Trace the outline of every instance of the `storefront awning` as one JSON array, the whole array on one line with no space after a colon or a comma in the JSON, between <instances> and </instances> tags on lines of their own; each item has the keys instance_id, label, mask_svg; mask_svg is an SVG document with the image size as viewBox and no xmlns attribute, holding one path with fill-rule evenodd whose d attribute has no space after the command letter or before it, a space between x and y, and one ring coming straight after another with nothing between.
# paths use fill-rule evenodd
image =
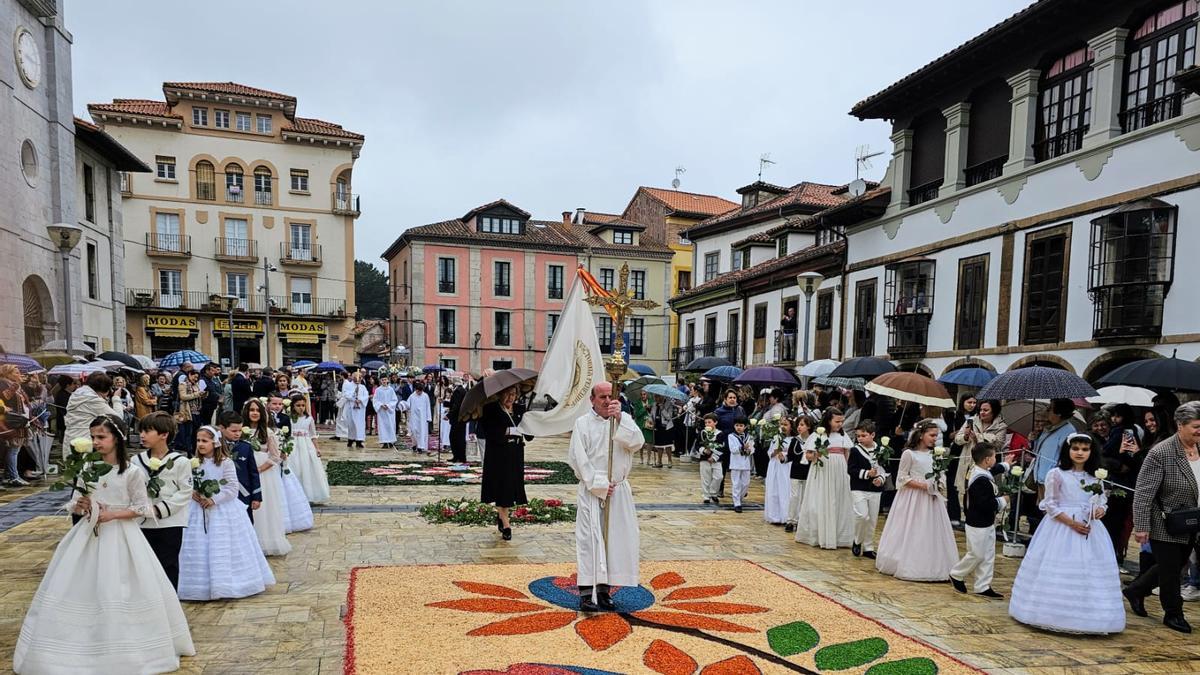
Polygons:
<instances>
[{"instance_id":1,"label":"storefront awning","mask_svg":"<svg viewBox=\"0 0 1200 675\"><path fill-rule=\"evenodd\" d=\"M160 328L155 328L153 331L153 337L178 338L186 338L192 336L192 332L186 329Z\"/></svg>"},{"instance_id":2,"label":"storefront awning","mask_svg":"<svg viewBox=\"0 0 1200 675\"><path fill-rule=\"evenodd\" d=\"M283 341L296 344L319 344L322 340L322 336L307 334L290 334L281 336Z\"/></svg>"}]
</instances>

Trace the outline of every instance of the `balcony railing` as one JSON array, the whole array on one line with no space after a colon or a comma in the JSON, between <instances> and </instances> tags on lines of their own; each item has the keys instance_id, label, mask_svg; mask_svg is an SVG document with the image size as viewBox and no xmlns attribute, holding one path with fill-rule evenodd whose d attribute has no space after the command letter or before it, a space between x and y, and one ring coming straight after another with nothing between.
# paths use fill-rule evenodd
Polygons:
<instances>
[{"instance_id":1,"label":"balcony railing","mask_svg":"<svg viewBox=\"0 0 1200 675\"><path fill-rule=\"evenodd\" d=\"M286 264L318 266L322 264L322 247L318 244L302 244L294 242L280 242L280 260Z\"/></svg>"},{"instance_id":2,"label":"balcony railing","mask_svg":"<svg viewBox=\"0 0 1200 675\"><path fill-rule=\"evenodd\" d=\"M908 191L910 205L916 205L936 199L943 181L941 178L936 180L914 188Z\"/></svg>"},{"instance_id":3,"label":"balcony railing","mask_svg":"<svg viewBox=\"0 0 1200 675\"><path fill-rule=\"evenodd\" d=\"M1163 121L1177 117L1182 113L1182 102L1187 92L1180 90L1124 111L1120 115L1123 131L1130 132Z\"/></svg>"},{"instance_id":4,"label":"balcony railing","mask_svg":"<svg viewBox=\"0 0 1200 675\"><path fill-rule=\"evenodd\" d=\"M244 190L237 186L227 186L225 193L225 201L229 203L234 203L239 204L244 203Z\"/></svg>"},{"instance_id":5,"label":"balcony railing","mask_svg":"<svg viewBox=\"0 0 1200 675\"><path fill-rule=\"evenodd\" d=\"M150 232L145 235L146 254L152 256L191 257L191 237L186 235L159 233Z\"/></svg>"},{"instance_id":6,"label":"balcony railing","mask_svg":"<svg viewBox=\"0 0 1200 675\"><path fill-rule=\"evenodd\" d=\"M1158 337L1162 335L1163 307L1168 283L1148 283L1116 284L1092 288L1089 292L1094 302L1094 320L1093 337L1098 340L1121 339L1139 337Z\"/></svg>"},{"instance_id":7,"label":"balcony railing","mask_svg":"<svg viewBox=\"0 0 1200 675\"><path fill-rule=\"evenodd\" d=\"M500 297L506 297L510 296L511 292L511 286L506 284L494 284L494 295Z\"/></svg>"},{"instance_id":8,"label":"balcony railing","mask_svg":"<svg viewBox=\"0 0 1200 675\"><path fill-rule=\"evenodd\" d=\"M205 291L188 291L164 292L154 289L127 289L127 305L133 309L168 309L228 314L227 300L221 295ZM295 301L290 295L271 295L271 315L311 316L341 318L346 316L346 300L338 298L309 298ZM236 316L242 314L260 315L266 312L266 296L258 294L241 298L234 310Z\"/></svg>"},{"instance_id":9,"label":"balcony railing","mask_svg":"<svg viewBox=\"0 0 1200 675\"><path fill-rule=\"evenodd\" d=\"M254 201L255 205L264 206L269 206L273 205L273 193L270 191L264 191L256 190L254 193Z\"/></svg>"},{"instance_id":10,"label":"balcony railing","mask_svg":"<svg viewBox=\"0 0 1200 675\"><path fill-rule=\"evenodd\" d=\"M1040 162L1072 152L1081 148L1083 138L1089 127L1083 126L1037 142L1034 147L1036 161Z\"/></svg>"},{"instance_id":11,"label":"balcony railing","mask_svg":"<svg viewBox=\"0 0 1200 675\"><path fill-rule=\"evenodd\" d=\"M563 286L550 286L548 290L548 295L549 299L563 299Z\"/></svg>"},{"instance_id":12,"label":"balcony railing","mask_svg":"<svg viewBox=\"0 0 1200 675\"><path fill-rule=\"evenodd\" d=\"M799 343L798 332L794 331L785 332L781 330L775 330L775 340L774 363L777 365L784 364L789 365L797 363L800 358L799 349L803 347Z\"/></svg>"},{"instance_id":13,"label":"balcony railing","mask_svg":"<svg viewBox=\"0 0 1200 675\"><path fill-rule=\"evenodd\" d=\"M438 292L441 293L451 293L451 294L456 292L456 283L453 281L438 281Z\"/></svg>"},{"instance_id":14,"label":"balcony railing","mask_svg":"<svg viewBox=\"0 0 1200 675\"><path fill-rule=\"evenodd\" d=\"M219 238L215 240L215 258L219 260L256 262L258 258L257 253L257 241L253 240L234 238Z\"/></svg>"},{"instance_id":15,"label":"balcony railing","mask_svg":"<svg viewBox=\"0 0 1200 675\"><path fill-rule=\"evenodd\" d=\"M964 170L965 185L970 187L1001 176L1003 171L1004 164L1007 160L1007 154L969 167Z\"/></svg>"},{"instance_id":16,"label":"balcony railing","mask_svg":"<svg viewBox=\"0 0 1200 675\"><path fill-rule=\"evenodd\" d=\"M713 356L725 359L736 365L741 363L740 346L740 341L735 341L713 342L672 349L672 370L678 372L694 359L703 356Z\"/></svg>"},{"instance_id":17,"label":"balcony railing","mask_svg":"<svg viewBox=\"0 0 1200 675\"><path fill-rule=\"evenodd\" d=\"M495 342L495 346L511 346L511 337L510 333L504 332L502 333L497 333L494 338Z\"/></svg>"},{"instance_id":18,"label":"balcony railing","mask_svg":"<svg viewBox=\"0 0 1200 675\"><path fill-rule=\"evenodd\" d=\"M359 195L336 191L332 193L333 207L333 213L341 215L351 215L357 217L360 213L360 199Z\"/></svg>"},{"instance_id":19,"label":"balcony railing","mask_svg":"<svg viewBox=\"0 0 1200 675\"><path fill-rule=\"evenodd\" d=\"M912 313L885 316L889 332L888 354L892 359L916 358L924 357L928 348L928 328L932 315L932 311L920 311Z\"/></svg>"},{"instance_id":20,"label":"balcony railing","mask_svg":"<svg viewBox=\"0 0 1200 675\"><path fill-rule=\"evenodd\" d=\"M197 199L211 201L215 201L216 197L216 193L215 182L211 181L203 181L198 179L196 183L196 193Z\"/></svg>"}]
</instances>

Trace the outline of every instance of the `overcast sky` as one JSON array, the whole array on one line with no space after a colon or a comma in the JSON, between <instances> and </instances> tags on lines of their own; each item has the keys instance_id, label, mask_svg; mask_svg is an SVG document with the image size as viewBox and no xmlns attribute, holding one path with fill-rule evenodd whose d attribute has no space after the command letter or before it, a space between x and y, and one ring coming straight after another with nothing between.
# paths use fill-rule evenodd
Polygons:
<instances>
[{"instance_id":1,"label":"overcast sky","mask_svg":"<svg viewBox=\"0 0 1200 675\"><path fill-rule=\"evenodd\" d=\"M86 104L120 97L161 99L162 81L235 81L297 96L299 115L330 120L367 136L354 172L354 191L363 196L356 234L356 257L381 265L378 255L407 227L458 217L472 207L503 197L544 220L576 207L620 213L639 185L669 187L676 166L683 166L682 189L734 198L736 188L755 180L760 154L770 153L772 161L762 179L787 186L803 180L841 184L854 178L854 149L860 144L885 153L864 178L881 178L891 151L886 122L859 122L847 114L851 106L1022 8L1029 0L912 0L903 3L866 0L432 0L425 2L370 2L314 0L185 3L156 0L66 0L65 22L73 37L74 109L86 119Z\"/></svg>"}]
</instances>

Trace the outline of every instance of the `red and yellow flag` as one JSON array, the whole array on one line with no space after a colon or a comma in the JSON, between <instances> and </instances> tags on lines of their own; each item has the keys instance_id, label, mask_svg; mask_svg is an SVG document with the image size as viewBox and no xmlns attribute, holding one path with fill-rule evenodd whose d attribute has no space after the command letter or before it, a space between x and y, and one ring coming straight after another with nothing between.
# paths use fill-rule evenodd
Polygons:
<instances>
[{"instance_id":1,"label":"red and yellow flag","mask_svg":"<svg viewBox=\"0 0 1200 675\"><path fill-rule=\"evenodd\" d=\"M586 287L590 294L602 297L613 297L612 293L604 288L584 266L580 265L577 270L577 274ZM615 316L612 309L606 306L603 307L615 321Z\"/></svg>"}]
</instances>

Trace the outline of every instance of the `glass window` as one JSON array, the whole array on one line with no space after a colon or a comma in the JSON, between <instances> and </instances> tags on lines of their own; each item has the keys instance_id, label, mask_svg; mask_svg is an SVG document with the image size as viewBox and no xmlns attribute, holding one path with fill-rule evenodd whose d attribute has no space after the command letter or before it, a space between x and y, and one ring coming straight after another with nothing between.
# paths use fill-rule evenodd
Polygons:
<instances>
[{"instance_id":1,"label":"glass window","mask_svg":"<svg viewBox=\"0 0 1200 675\"><path fill-rule=\"evenodd\" d=\"M1080 48L1056 60L1047 73L1047 77L1043 80L1040 93L1038 139L1034 149L1038 162L1077 150L1082 146L1082 138L1089 128L1092 99L1092 52L1086 48Z\"/></svg>"},{"instance_id":2,"label":"glass window","mask_svg":"<svg viewBox=\"0 0 1200 675\"><path fill-rule=\"evenodd\" d=\"M984 328L987 291L987 255L961 260L959 268L958 302L955 338L955 349L979 349L983 347Z\"/></svg>"},{"instance_id":3,"label":"glass window","mask_svg":"<svg viewBox=\"0 0 1200 675\"><path fill-rule=\"evenodd\" d=\"M645 298L646 272L641 270L633 270L630 274L633 295L634 299L641 300Z\"/></svg>"},{"instance_id":4,"label":"glass window","mask_svg":"<svg viewBox=\"0 0 1200 675\"><path fill-rule=\"evenodd\" d=\"M456 293L456 259L452 258L438 258L438 282L439 286L438 291L442 293Z\"/></svg>"},{"instance_id":5,"label":"glass window","mask_svg":"<svg viewBox=\"0 0 1200 675\"><path fill-rule=\"evenodd\" d=\"M155 220L154 247L158 250L172 252L182 252L183 248L180 227L180 214L157 212Z\"/></svg>"},{"instance_id":6,"label":"glass window","mask_svg":"<svg viewBox=\"0 0 1200 675\"><path fill-rule=\"evenodd\" d=\"M640 355L644 354L644 338L645 320L641 318L630 318L630 342L629 351L631 355Z\"/></svg>"},{"instance_id":7,"label":"glass window","mask_svg":"<svg viewBox=\"0 0 1200 675\"><path fill-rule=\"evenodd\" d=\"M249 113L237 112L236 115L236 129L239 131L251 131L251 117Z\"/></svg>"},{"instance_id":8,"label":"glass window","mask_svg":"<svg viewBox=\"0 0 1200 675\"><path fill-rule=\"evenodd\" d=\"M602 353L611 353L613 349L613 322L610 316L605 315L598 317L598 322L597 335L600 349Z\"/></svg>"},{"instance_id":9,"label":"glass window","mask_svg":"<svg viewBox=\"0 0 1200 675\"><path fill-rule=\"evenodd\" d=\"M548 268L548 297L551 299L563 299L564 267L561 265L550 265Z\"/></svg>"},{"instance_id":10,"label":"glass window","mask_svg":"<svg viewBox=\"0 0 1200 675\"><path fill-rule=\"evenodd\" d=\"M312 297L313 279L305 277L297 277L291 279L291 309L294 314L312 314Z\"/></svg>"},{"instance_id":11,"label":"glass window","mask_svg":"<svg viewBox=\"0 0 1200 675\"><path fill-rule=\"evenodd\" d=\"M707 282L716 278L719 272L719 252L705 253L704 262L704 281Z\"/></svg>"},{"instance_id":12,"label":"glass window","mask_svg":"<svg viewBox=\"0 0 1200 675\"><path fill-rule=\"evenodd\" d=\"M613 230L613 243L616 244L629 245L633 244L633 232L629 230Z\"/></svg>"},{"instance_id":13,"label":"glass window","mask_svg":"<svg viewBox=\"0 0 1200 675\"><path fill-rule=\"evenodd\" d=\"M877 284L875 279L860 281L856 284L855 299L855 318L854 353L855 357L874 355Z\"/></svg>"},{"instance_id":14,"label":"glass window","mask_svg":"<svg viewBox=\"0 0 1200 675\"><path fill-rule=\"evenodd\" d=\"M785 257L788 253L788 236L785 234L778 238L777 243L777 257Z\"/></svg>"},{"instance_id":15,"label":"glass window","mask_svg":"<svg viewBox=\"0 0 1200 675\"><path fill-rule=\"evenodd\" d=\"M228 272L225 276L226 282L226 293L239 297L238 307L244 310L248 310L249 290L249 276L245 273Z\"/></svg>"},{"instance_id":16,"label":"glass window","mask_svg":"<svg viewBox=\"0 0 1200 675\"><path fill-rule=\"evenodd\" d=\"M99 300L98 277L99 279L98 266L97 245L92 242L88 242L86 246L87 280L88 278L88 298L95 300Z\"/></svg>"},{"instance_id":17,"label":"glass window","mask_svg":"<svg viewBox=\"0 0 1200 675\"><path fill-rule=\"evenodd\" d=\"M255 202L258 205L265 205L269 206L273 203L272 190L273 177L267 167L259 167L254 170Z\"/></svg>"},{"instance_id":18,"label":"glass window","mask_svg":"<svg viewBox=\"0 0 1200 675\"><path fill-rule=\"evenodd\" d=\"M272 119L270 115L264 115L260 114L256 116L256 124L258 133L267 134L272 133Z\"/></svg>"},{"instance_id":19,"label":"glass window","mask_svg":"<svg viewBox=\"0 0 1200 675\"><path fill-rule=\"evenodd\" d=\"M1032 237L1027 242L1025 262L1023 344L1043 344L1060 342L1062 336L1063 323L1064 287L1063 281L1066 261L1066 234Z\"/></svg>"},{"instance_id":20,"label":"glass window","mask_svg":"<svg viewBox=\"0 0 1200 675\"><path fill-rule=\"evenodd\" d=\"M1173 280L1176 209L1167 203L1155 200L1146 200L1120 207L1111 214L1092 221L1089 292L1094 302L1094 323L1093 336L1097 338L1154 337L1161 335L1165 297Z\"/></svg>"},{"instance_id":21,"label":"glass window","mask_svg":"<svg viewBox=\"0 0 1200 675\"><path fill-rule=\"evenodd\" d=\"M497 346L510 346L511 342L510 326L511 316L509 312L497 311L494 316L494 344Z\"/></svg>"},{"instance_id":22,"label":"glass window","mask_svg":"<svg viewBox=\"0 0 1200 675\"><path fill-rule=\"evenodd\" d=\"M234 203L243 203L244 174L243 170L238 164L229 164L225 170L226 194L226 201Z\"/></svg>"},{"instance_id":23,"label":"glass window","mask_svg":"<svg viewBox=\"0 0 1200 675\"><path fill-rule=\"evenodd\" d=\"M207 126L208 122L208 109L204 107L193 107L192 111L193 113L193 126Z\"/></svg>"},{"instance_id":24,"label":"glass window","mask_svg":"<svg viewBox=\"0 0 1200 675\"><path fill-rule=\"evenodd\" d=\"M85 219L90 222L95 222L95 188L94 171L92 167L85 163L83 167L83 174L85 205Z\"/></svg>"},{"instance_id":25,"label":"glass window","mask_svg":"<svg viewBox=\"0 0 1200 675\"><path fill-rule=\"evenodd\" d=\"M599 281L601 286L604 290L611 291L614 289L615 283L615 270L610 268L600 268L600 277Z\"/></svg>"},{"instance_id":26,"label":"glass window","mask_svg":"<svg viewBox=\"0 0 1200 675\"><path fill-rule=\"evenodd\" d=\"M511 296L511 263L506 261L494 261L494 295L501 297L507 297Z\"/></svg>"},{"instance_id":27,"label":"glass window","mask_svg":"<svg viewBox=\"0 0 1200 675\"><path fill-rule=\"evenodd\" d=\"M289 243L291 260L314 261L312 238L311 225L306 223L291 223L289 227L290 240Z\"/></svg>"},{"instance_id":28,"label":"glass window","mask_svg":"<svg viewBox=\"0 0 1200 675\"><path fill-rule=\"evenodd\" d=\"M457 360L453 358L440 358L440 364L444 369L449 370L457 370Z\"/></svg>"},{"instance_id":29,"label":"glass window","mask_svg":"<svg viewBox=\"0 0 1200 675\"><path fill-rule=\"evenodd\" d=\"M309 181L308 171L303 170L291 169L291 191L308 192L309 188L308 179Z\"/></svg>"},{"instance_id":30,"label":"glass window","mask_svg":"<svg viewBox=\"0 0 1200 675\"><path fill-rule=\"evenodd\" d=\"M686 271L677 271L677 292L682 292L691 289L691 270Z\"/></svg>"},{"instance_id":31,"label":"glass window","mask_svg":"<svg viewBox=\"0 0 1200 675\"><path fill-rule=\"evenodd\" d=\"M215 200L215 169L213 164L206 160L202 160L196 163L196 193L197 199L208 200Z\"/></svg>"},{"instance_id":32,"label":"glass window","mask_svg":"<svg viewBox=\"0 0 1200 675\"><path fill-rule=\"evenodd\" d=\"M249 247L248 220L236 218L225 218L224 223L225 238L223 242L223 251L226 256L245 257L250 257Z\"/></svg>"},{"instance_id":33,"label":"glass window","mask_svg":"<svg viewBox=\"0 0 1200 675\"><path fill-rule=\"evenodd\" d=\"M555 331L556 331L560 316L559 314L549 313L551 314L547 314L547 343L548 345L553 336Z\"/></svg>"},{"instance_id":34,"label":"glass window","mask_svg":"<svg viewBox=\"0 0 1200 675\"><path fill-rule=\"evenodd\" d=\"M163 308L179 308L182 304L183 293L182 284L182 274L181 270L160 269L158 273L160 304Z\"/></svg>"},{"instance_id":35,"label":"glass window","mask_svg":"<svg viewBox=\"0 0 1200 675\"><path fill-rule=\"evenodd\" d=\"M222 110L218 109L214 111L214 126L217 128L221 128L228 129L230 126L230 112L227 110Z\"/></svg>"},{"instance_id":36,"label":"glass window","mask_svg":"<svg viewBox=\"0 0 1200 675\"><path fill-rule=\"evenodd\" d=\"M157 178L165 180L176 180L175 157L156 156L157 174Z\"/></svg>"},{"instance_id":37,"label":"glass window","mask_svg":"<svg viewBox=\"0 0 1200 675\"><path fill-rule=\"evenodd\" d=\"M439 309L439 344L456 344L456 313L454 309Z\"/></svg>"},{"instance_id":38,"label":"glass window","mask_svg":"<svg viewBox=\"0 0 1200 675\"><path fill-rule=\"evenodd\" d=\"M1198 2L1187 0L1169 6L1147 17L1132 38L1127 49L1125 99L1121 119L1124 130L1128 132L1181 115L1185 92L1178 89L1174 79L1175 74L1196 64L1197 25L1195 19Z\"/></svg>"},{"instance_id":39,"label":"glass window","mask_svg":"<svg viewBox=\"0 0 1200 675\"><path fill-rule=\"evenodd\" d=\"M887 320L889 333L888 352L894 358L901 358L922 356L927 349L928 329L933 310L935 261L919 259L890 265L885 269L885 288L884 313Z\"/></svg>"}]
</instances>

